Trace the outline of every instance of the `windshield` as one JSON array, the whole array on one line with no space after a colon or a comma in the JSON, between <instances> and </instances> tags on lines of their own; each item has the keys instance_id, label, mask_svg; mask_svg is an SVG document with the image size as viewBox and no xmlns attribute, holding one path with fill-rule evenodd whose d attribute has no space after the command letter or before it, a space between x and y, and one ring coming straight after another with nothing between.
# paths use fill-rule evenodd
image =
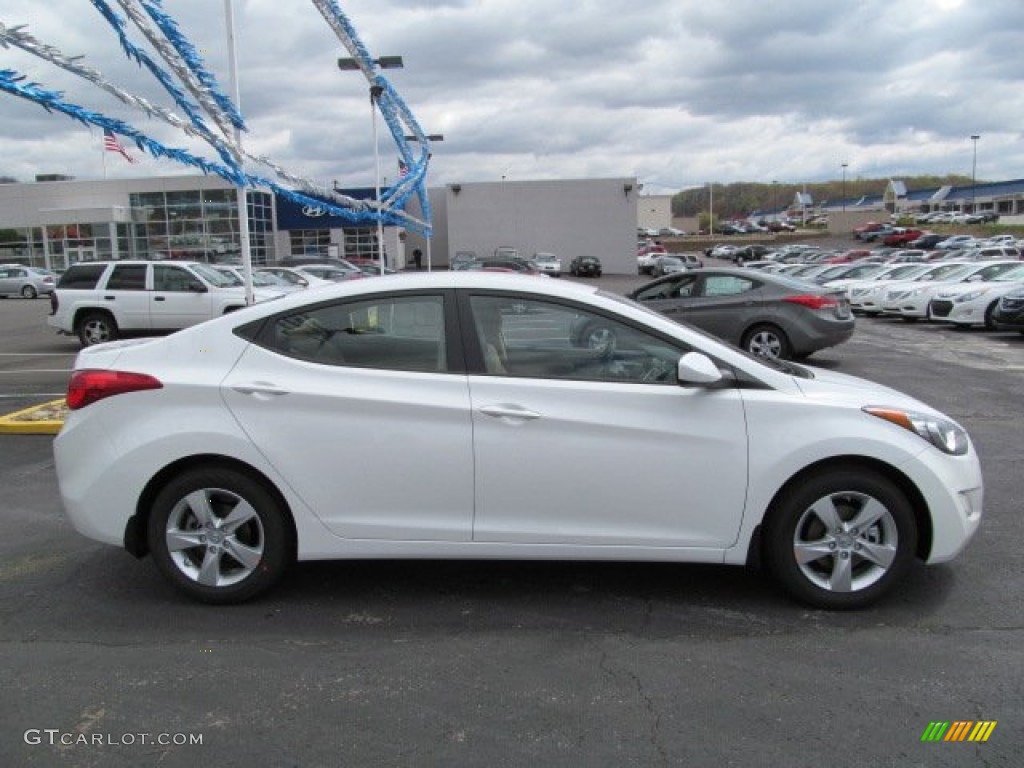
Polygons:
<instances>
[{"instance_id":1,"label":"windshield","mask_svg":"<svg viewBox=\"0 0 1024 768\"><path fill-rule=\"evenodd\" d=\"M945 279L954 280L967 275L976 268L972 265L948 264L925 273L915 279L918 281L927 281Z\"/></svg>"},{"instance_id":2,"label":"windshield","mask_svg":"<svg viewBox=\"0 0 1024 768\"><path fill-rule=\"evenodd\" d=\"M993 281L1007 281L1011 282L1024 280L1024 265L1012 268L1008 271L1001 274L994 278Z\"/></svg>"},{"instance_id":3,"label":"windshield","mask_svg":"<svg viewBox=\"0 0 1024 768\"><path fill-rule=\"evenodd\" d=\"M216 287L223 288L236 287L242 284L238 277L230 273L223 272L218 269L202 264L192 264L191 269L212 285Z\"/></svg>"}]
</instances>

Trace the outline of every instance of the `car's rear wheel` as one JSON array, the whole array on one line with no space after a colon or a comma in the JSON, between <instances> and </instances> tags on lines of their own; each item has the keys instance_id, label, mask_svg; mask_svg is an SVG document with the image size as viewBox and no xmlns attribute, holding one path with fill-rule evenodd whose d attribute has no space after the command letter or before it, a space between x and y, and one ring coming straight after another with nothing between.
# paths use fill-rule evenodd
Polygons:
<instances>
[{"instance_id":1,"label":"car's rear wheel","mask_svg":"<svg viewBox=\"0 0 1024 768\"><path fill-rule=\"evenodd\" d=\"M82 346L86 347L110 341L116 340L119 336L117 323L111 315L105 312L89 312L81 317L78 322L77 333Z\"/></svg>"},{"instance_id":2,"label":"car's rear wheel","mask_svg":"<svg viewBox=\"0 0 1024 768\"><path fill-rule=\"evenodd\" d=\"M221 604L242 602L267 591L279 581L290 563L293 551L291 529L275 497L258 481L232 468L190 469L170 481L156 497L149 520L148 535L150 550L160 571L180 590L202 602Z\"/></svg>"},{"instance_id":3,"label":"car's rear wheel","mask_svg":"<svg viewBox=\"0 0 1024 768\"><path fill-rule=\"evenodd\" d=\"M789 359L792 355L792 350L788 338L784 332L776 326L768 324L762 324L752 328L744 335L741 345L744 350L756 356L771 359Z\"/></svg>"},{"instance_id":4,"label":"car's rear wheel","mask_svg":"<svg viewBox=\"0 0 1024 768\"><path fill-rule=\"evenodd\" d=\"M33 299L37 298L38 294L37 290L31 285L26 285L22 288L21 293L22 297L26 299Z\"/></svg>"},{"instance_id":5,"label":"car's rear wheel","mask_svg":"<svg viewBox=\"0 0 1024 768\"><path fill-rule=\"evenodd\" d=\"M776 501L765 522L765 559L769 569L784 589L796 598L815 607L828 609L861 608L877 600L905 575L911 564L917 545L917 528L910 502L894 483L873 471L849 468L824 471L793 485Z\"/></svg>"}]
</instances>

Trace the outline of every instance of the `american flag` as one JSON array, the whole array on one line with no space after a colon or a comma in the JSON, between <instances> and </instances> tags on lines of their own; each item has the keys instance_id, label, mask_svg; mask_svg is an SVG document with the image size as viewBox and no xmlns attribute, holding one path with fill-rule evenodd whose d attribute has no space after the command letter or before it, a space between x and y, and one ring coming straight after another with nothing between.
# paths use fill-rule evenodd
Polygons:
<instances>
[{"instance_id":1,"label":"american flag","mask_svg":"<svg viewBox=\"0 0 1024 768\"><path fill-rule=\"evenodd\" d=\"M135 163L137 161L129 155L124 147L119 141L113 132L108 129L104 129L104 146L105 150L118 153L131 163Z\"/></svg>"}]
</instances>

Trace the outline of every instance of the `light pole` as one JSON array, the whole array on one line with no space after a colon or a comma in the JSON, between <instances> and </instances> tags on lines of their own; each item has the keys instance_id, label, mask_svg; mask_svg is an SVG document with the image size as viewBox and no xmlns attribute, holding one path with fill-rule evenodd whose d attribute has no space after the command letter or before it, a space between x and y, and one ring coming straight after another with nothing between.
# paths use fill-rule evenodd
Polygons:
<instances>
[{"instance_id":1,"label":"light pole","mask_svg":"<svg viewBox=\"0 0 1024 768\"><path fill-rule=\"evenodd\" d=\"M432 262L431 235L426 236L427 264L428 273L432 271ZM441 134L429 134L425 136L427 141L431 143L444 141L444 136ZM411 135L406 135L404 138L408 141L418 141L418 137ZM429 194L426 190L423 194ZM429 152L428 158L432 156Z\"/></svg>"},{"instance_id":2,"label":"light pole","mask_svg":"<svg viewBox=\"0 0 1024 768\"><path fill-rule=\"evenodd\" d=\"M843 226L846 227L846 221L845 217L846 213L846 202L847 198L846 187L846 174L848 166L848 163L841 163L842 173L842 209L844 218L843 222Z\"/></svg>"},{"instance_id":3,"label":"light pole","mask_svg":"<svg viewBox=\"0 0 1024 768\"><path fill-rule=\"evenodd\" d=\"M977 214L976 203L976 172L977 150L977 143L980 138L980 135L971 135L970 138L973 143L972 179L972 214Z\"/></svg>"},{"instance_id":4,"label":"light pole","mask_svg":"<svg viewBox=\"0 0 1024 768\"><path fill-rule=\"evenodd\" d=\"M777 204L777 194L779 182L776 180L772 180L773 198L773 211L774 221L778 222L779 218L779 212Z\"/></svg>"},{"instance_id":5,"label":"light pole","mask_svg":"<svg viewBox=\"0 0 1024 768\"><path fill-rule=\"evenodd\" d=\"M713 202L713 182L709 182L709 235L714 235L714 225Z\"/></svg>"},{"instance_id":6,"label":"light pole","mask_svg":"<svg viewBox=\"0 0 1024 768\"><path fill-rule=\"evenodd\" d=\"M370 87L371 120L374 142L375 184L375 198L378 205L377 236L377 245L380 271L381 275L385 275L385 257L383 241L383 223L380 217L381 183L381 175L379 141L379 134L377 124L377 106L378 100L383 91L381 86L375 84ZM362 70L369 78L373 73L372 69L364 67L360 61L352 58L339 58L337 62L338 68L343 71ZM379 69L397 69L405 67L401 56L385 56L371 61Z\"/></svg>"}]
</instances>

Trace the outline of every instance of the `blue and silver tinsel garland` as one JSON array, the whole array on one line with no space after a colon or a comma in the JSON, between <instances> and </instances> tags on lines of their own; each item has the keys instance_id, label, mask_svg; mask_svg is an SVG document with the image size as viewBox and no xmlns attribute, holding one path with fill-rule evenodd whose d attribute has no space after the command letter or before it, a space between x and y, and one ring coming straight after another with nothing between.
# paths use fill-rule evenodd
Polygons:
<instances>
[{"instance_id":1,"label":"blue and silver tinsel garland","mask_svg":"<svg viewBox=\"0 0 1024 768\"><path fill-rule=\"evenodd\" d=\"M215 77L206 70L194 46L181 32L176 22L162 10L161 0L116 0L130 19L172 71L171 75L129 39L126 25L105 0L89 0L113 29L125 54L153 75L188 119L184 119L110 83L97 71L80 63L80 57L66 57L56 48L39 43L20 26L7 27L0 23L0 46L14 45L93 83L128 105L206 142L217 152L222 162L213 162L182 149L165 146L125 122L65 101L61 92L46 90L13 70L0 70L0 90L38 104L48 111L63 114L81 123L106 129L133 142L141 151L220 176L234 185L267 189L299 204L321 207L325 212L356 224L379 222L430 235L431 212L425 186L430 154L426 137L409 108L388 81L378 73L376 63L335 0L311 0L351 55L355 58L375 95L374 99L408 170L398 183L383 191L379 201L361 201L339 194L325 186L292 174L268 159L247 154L233 136L234 129L245 130L243 119L232 100L221 91ZM245 171L245 159L261 164L295 187L291 188ZM423 218L413 217L403 210L411 196L417 195ZM404 135L413 135L419 144L415 153ZM218 131L211 130L204 119L204 112L215 122Z\"/></svg>"}]
</instances>

